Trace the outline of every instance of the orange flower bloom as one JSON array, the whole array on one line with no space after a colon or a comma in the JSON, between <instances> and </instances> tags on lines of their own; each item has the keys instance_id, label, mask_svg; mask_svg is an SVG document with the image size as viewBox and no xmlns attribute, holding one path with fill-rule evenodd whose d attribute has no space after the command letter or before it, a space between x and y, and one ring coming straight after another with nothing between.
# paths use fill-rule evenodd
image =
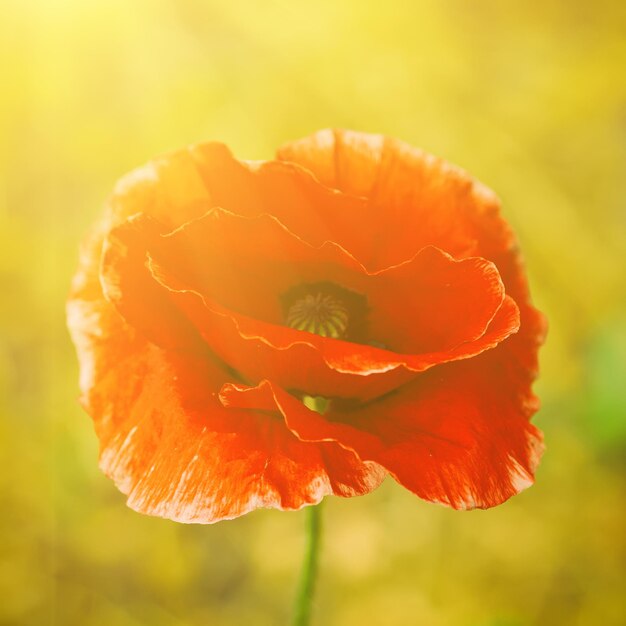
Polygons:
<instances>
[{"instance_id":1,"label":"orange flower bloom","mask_svg":"<svg viewBox=\"0 0 626 626\"><path fill-rule=\"evenodd\" d=\"M421 498L459 508L495 506L531 484L542 449L541 434L529 421L538 404L531 390L546 324L542 315L532 307L514 236L502 218L493 193L459 169L394 139L346 131L323 131L279 149L277 161L238 162L221 143L197 145L156 160L122 179L110 200L106 216L85 245L68 304L69 326L80 358L82 403L93 419L101 446L100 464L137 511L185 522L212 522L241 515L257 507L292 509L319 502L325 495L355 496L376 489L387 473ZM310 409L311 396L327 399L323 415Z\"/></svg>"}]
</instances>

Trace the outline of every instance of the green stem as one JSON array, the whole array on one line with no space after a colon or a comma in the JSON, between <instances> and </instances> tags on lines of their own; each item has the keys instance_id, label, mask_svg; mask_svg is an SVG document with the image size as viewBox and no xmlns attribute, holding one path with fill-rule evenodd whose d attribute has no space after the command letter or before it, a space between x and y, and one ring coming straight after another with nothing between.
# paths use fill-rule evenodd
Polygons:
<instances>
[{"instance_id":1,"label":"green stem","mask_svg":"<svg viewBox=\"0 0 626 626\"><path fill-rule=\"evenodd\" d=\"M321 529L321 502L317 505L306 507L306 532L307 540L305 553L293 615L292 626L309 626L311 618L313 600L318 564ZM306 407L321 414L326 411L328 404L327 398L312 396L303 396L303 402Z\"/></svg>"},{"instance_id":2,"label":"green stem","mask_svg":"<svg viewBox=\"0 0 626 626\"><path fill-rule=\"evenodd\" d=\"M306 521L307 540L306 549L293 616L292 626L308 626L310 623L315 584L318 566L321 523L321 504L307 507L305 511L307 516Z\"/></svg>"}]
</instances>

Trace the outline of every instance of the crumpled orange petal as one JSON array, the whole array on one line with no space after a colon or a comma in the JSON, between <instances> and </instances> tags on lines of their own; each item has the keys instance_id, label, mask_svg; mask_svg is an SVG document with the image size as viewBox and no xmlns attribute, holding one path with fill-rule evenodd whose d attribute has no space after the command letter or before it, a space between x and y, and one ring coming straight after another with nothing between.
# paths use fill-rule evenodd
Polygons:
<instances>
[{"instance_id":1,"label":"crumpled orange petal","mask_svg":"<svg viewBox=\"0 0 626 626\"><path fill-rule=\"evenodd\" d=\"M385 393L412 378L412 373L423 371L437 364L470 357L494 346L518 329L517 307L511 299L504 300L500 279L493 265L475 257L457 262L434 248L424 248L411 263L371 276L361 275L375 280L373 306L384 314L387 310L387 295L396 283L412 285L418 302L403 304L412 314L424 337L421 344L433 351L402 354L379 348L313 335L239 314L195 291L178 276L172 277L163 266L156 269L149 263L151 238L162 244L153 221L136 217L111 230L104 247L102 281L105 295L132 325L161 346L185 345L199 349L197 334L204 339L208 348L249 381L270 376L285 388L298 389L308 394L369 399ZM411 326L402 337L402 317L390 312L387 321L390 334L383 337L394 339L409 350L420 345L410 333ZM188 245L164 251L162 245L158 256L166 262L182 250L195 247ZM221 221L208 220L220 236ZM275 293L261 294L265 299L276 298ZM261 240L263 231L261 225L255 221ZM211 240L206 232L203 238L211 248ZM204 218L192 224L205 225ZM379 279L386 279L381 288Z\"/></svg>"},{"instance_id":2,"label":"crumpled orange petal","mask_svg":"<svg viewBox=\"0 0 626 626\"><path fill-rule=\"evenodd\" d=\"M311 411L273 383L265 380L255 387L229 383L222 388L220 397L224 405L231 408L279 410L290 429L305 441L336 441L357 453L360 459L380 464L402 485L424 499L458 509L487 508L500 504L531 484L543 449L542 435L515 406L515 391L502 386L504 377L499 375L497 364L488 362L492 354L486 354L479 367L470 367L471 361L450 364L428 372L396 393L362 406L331 409L325 416Z\"/></svg>"},{"instance_id":3,"label":"crumpled orange petal","mask_svg":"<svg viewBox=\"0 0 626 626\"><path fill-rule=\"evenodd\" d=\"M82 403L93 418L100 443L100 467L128 497L128 505L137 511L183 522L214 522L235 517L259 507L294 509L319 502L326 495L352 496L367 493L379 485L386 473L376 464L361 461L354 453L333 442L319 444L300 441L281 421L261 413L226 411L218 400L219 388L229 380L229 372L213 359L200 351L158 347L128 325L111 304L103 298L97 274L88 260L86 268L77 275L68 309L69 324L80 355ZM96 238L94 247L84 255L95 257L100 244Z\"/></svg>"},{"instance_id":4,"label":"crumpled orange petal","mask_svg":"<svg viewBox=\"0 0 626 626\"><path fill-rule=\"evenodd\" d=\"M404 260L426 245L435 245L458 259L470 256L480 256L495 263L508 295L514 299L520 311L520 330L501 345L503 367L510 372L515 382L514 388L520 387L517 402L528 417L538 409L538 401L530 388L538 372L538 350L545 340L548 325L545 316L532 305L525 271L516 239L510 227L501 216L499 200L492 191L461 169L404 142L385 136L338 129L327 129L283 146L276 152L279 159L296 163L308 169L325 185L351 195L368 198L368 215L375 231L379 233L378 244L368 260L372 267L385 266Z\"/></svg>"}]
</instances>

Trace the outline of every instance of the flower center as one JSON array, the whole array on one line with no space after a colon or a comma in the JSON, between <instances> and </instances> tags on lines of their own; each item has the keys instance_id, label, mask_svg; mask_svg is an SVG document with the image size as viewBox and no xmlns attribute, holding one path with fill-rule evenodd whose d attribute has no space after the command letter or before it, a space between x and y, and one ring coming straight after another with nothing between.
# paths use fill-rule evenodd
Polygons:
<instances>
[{"instance_id":1,"label":"flower center","mask_svg":"<svg viewBox=\"0 0 626 626\"><path fill-rule=\"evenodd\" d=\"M287 313L286 320L287 325L294 329L307 331L325 337L340 338L345 336L349 318L347 307L338 299L321 291L308 294L294 302L290 307Z\"/></svg>"},{"instance_id":2,"label":"flower center","mask_svg":"<svg viewBox=\"0 0 626 626\"><path fill-rule=\"evenodd\" d=\"M355 341L359 341L362 335L366 317L367 306L365 297L361 295L329 282L322 282L311 284L301 284L289 290L282 298L285 323L292 328L316 334L325 337Z\"/></svg>"},{"instance_id":3,"label":"flower center","mask_svg":"<svg viewBox=\"0 0 626 626\"><path fill-rule=\"evenodd\" d=\"M366 326L368 308L366 297L331 282L321 282L317 283L303 283L293 287L281 296L285 324L291 328L316 334L323 337L351 341L364 342L367 335ZM323 415L328 409L331 399L321 396L314 396L305 393L300 396L305 406Z\"/></svg>"}]
</instances>

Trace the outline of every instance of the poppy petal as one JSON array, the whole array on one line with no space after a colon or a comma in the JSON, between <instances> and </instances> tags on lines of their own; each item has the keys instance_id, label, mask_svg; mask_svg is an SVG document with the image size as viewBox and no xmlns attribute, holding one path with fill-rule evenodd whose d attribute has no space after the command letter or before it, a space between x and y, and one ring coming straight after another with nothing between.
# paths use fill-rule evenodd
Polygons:
<instances>
[{"instance_id":1,"label":"poppy petal","mask_svg":"<svg viewBox=\"0 0 626 626\"><path fill-rule=\"evenodd\" d=\"M492 348L516 331L519 321L518 308L511 299L506 299L488 331L476 341L459 346L446 352L415 355L404 355L377 348L322 337L280 326L272 325L238 315L207 302L196 292L172 291L170 295L177 305L188 317L214 352L247 380L259 380L268 377L289 389L297 389L312 395L368 400L383 394L414 378L416 373L445 362L468 358Z\"/></svg>"},{"instance_id":2,"label":"poppy petal","mask_svg":"<svg viewBox=\"0 0 626 626\"><path fill-rule=\"evenodd\" d=\"M367 214L376 224L377 237L375 245L386 257L380 257L371 265L382 266L402 262L426 245L439 247L456 258L476 255L495 262L508 293L521 308L522 330L513 343L526 344L525 360L533 365L528 371L537 371L537 348L544 340L546 329L545 317L531 305L525 273L513 231L500 214L500 203L494 192L459 168L402 141L380 135L337 129L327 129L283 146L276 152L279 159L296 163L310 170L324 185L368 199L369 205L375 205L379 215ZM369 259L363 257L361 261L367 264ZM529 346L527 336L532 338Z\"/></svg>"},{"instance_id":3,"label":"poppy petal","mask_svg":"<svg viewBox=\"0 0 626 626\"><path fill-rule=\"evenodd\" d=\"M138 214L128 219L109 231L103 242L100 266L100 281L104 297L116 306L119 313L148 339L161 347L199 351L203 346L198 333L182 313L164 296L162 288L152 278L146 265L146 241L150 238L158 237L161 226L156 220L144 214Z\"/></svg>"},{"instance_id":4,"label":"poppy petal","mask_svg":"<svg viewBox=\"0 0 626 626\"><path fill-rule=\"evenodd\" d=\"M188 150L180 150L154 159L145 165L134 170L125 176L118 182L108 203L108 214L112 225L120 223L129 217L138 213L143 213L157 220L171 230L177 226L203 214L211 204L211 195L197 169L195 161Z\"/></svg>"},{"instance_id":5,"label":"poppy petal","mask_svg":"<svg viewBox=\"0 0 626 626\"><path fill-rule=\"evenodd\" d=\"M514 233L500 214L500 203L495 193L461 169L404 142L384 136L352 131L327 129L281 147L277 154L279 159L297 163L311 171L324 185L368 199L368 218L378 234L371 258L363 257L363 262L376 267L401 262L426 245L439 247L455 257L480 256L496 264L508 295L515 300L520 309L520 332L503 346L509 357L502 360L510 368L515 368L520 381L525 380L523 393L529 406L539 407L531 388L538 371L538 350L545 340L547 325L546 318L532 305L525 271Z\"/></svg>"},{"instance_id":6,"label":"poppy petal","mask_svg":"<svg viewBox=\"0 0 626 626\"><path fill-rule=\"evenodd\" d=\"M543 449L541 433L528 420L523 408L515 405L517 396L514 390L501 388L505 378L496 379L491 368L496 365L483 362L483 369L468 362L435 368L395 393L368 404L344 409L332 406L324 416L310 410L272 382L266 381L256 387L227 384L221 389L220 398L226 406L245 408L271 405L271 395L279 406L288 426L304 441L335 441L357 453L361 459L379 463L401 484L422 498L459 509L488 508L499 504L532 484L535 470Z\"/></svg>"},{"instance_id":7,"label":"poppy petal","mask_svg":"<svg viewBox=\"0 0 626 626\"><path fill-rule=\"evenodd\" d=\"M369 266L381 268L400 263L414 255L416 251L427 245L434 245L445 250L454 257L482 255L476 247L473 219L481 211L481 207L475 205L472 191L474 179L460 169L401 141L379 135L331 129L320 131L309 137L288 144L278 149L277 158L290 162L295 162L310 170L324 185L368 199L368 222L375 225L376 240L364 262Z\"/></svg>"},{"instance_id":8,"label":"poppy petal","mask_svg":"<svg viewBox=\"0 0 626 626\"><path fill-rule=\"evenodd\" d=\"M206 213L211 207L219 207L241 216L254 217L265 214L274 215L292 231L316 246L327 240L339 241L344 234L358 241L361 235L352 225L362 218L366 200L348 195L320 184L310 172L296 164L279 161L254 162L235 159L229 149L219 142L209 142L166 154L131 172L119 181L109 202L109 213L112 223L118 223L140 211L155 218L171 230Z\"/></svg>"},{"instance_id":9,"label":"poppy petal","mask_svg":"<svg viewBox=\"0 0 626 626\"><path fill-rule=\"evenodd\" d=\"M359 261L335 242L327 240L316 246L294 234L274 216L267 214L251 217L246 217L215 207L201 217L185 224L163 237L155 238L146 233L146 243L154 271L163 273L169 284L199 292L227 307L247 315L275 323L282 323L281 295L294 285L325 280L329 275L338 280L367 273Z\"/></svg>"},{"instance_id":10,"label":"poppy petal","mask_svg":"<svg viewBox=\"0 0 626 626\"><path fill-rule=\"evenodd\" d=\"M310 394L368 399L378 396L410 380L416 373L443 362L467 358L491 348L518 329L517 306L510 300L497 307L502 294L496 288L496 295L474 335L445 349L413 354L400 354L379 348L324 337L265 322L236 313L190 289L177 289L165 282L168 277L163 267L156 269L144 260L156 227L151 219L138 216L111 230L104 248L101 280L105 294L127 321L153 342L165 348L200 349L200 335L208 347L226 364L249 380L259 380L268 376L286 388L300 389ZM431 258L445 267L461 269L458 293L463 295L476 260L478 273L484 269L481 260L469 259L459 263L433 249L426 249L423 254L428 258L424 268L428 276L434 271ZM446 282L451 285L454 279L447 275ZM454 305L471 319L459 304ZM438 310L433 308L432 317L436 318Z\"/></svg>"},{"instance_id":11,"label":"poppy petal","mask_svg":"<svg viewBox=\"0 0 626 626\"><path fill-rule=\"evenodd\" d=\"M149 342L129 326L102 294L96 272L101 239L95 238L76 277L68 306L69 327L76 345L81 365L82 403L93 418L101 446L100 466L128 497L128 505L141 512L185 522L209 523L238 516L258 507L293 509L317 502L326 495L354 496L369 492L380 484L385 473L373 463L362 464L354 453L332 442L321 444L301 441L288 430L282 420L260 412L226 411L218 401L217 392L228 380L228 374L214 362L187 350L164 350Z\"/></svg>"},{"instance_id":12,"label":"poppy petal","mask_svg":"<svg viewBox=\"0 0 626 626\"><path fill-rule=\"evenodd\" d=\"M308 244L290 231L274 216L264 215L254 218L244 218L222 209L213 209L203 216L186 224L167 236L154 241L149 250L154 270L162 274L169 288L195 290L233 310L251 317L278 324L282 324L281 295L299 284L333 282L365 296L368 300L370 340L392 347L396 346L404 353L444 350L480 338L505 297L502 282L494 264L476 257L456 261L432 245L421 250L405 263L376 272L370 272L354 257L335 242L326 241L319 246Z\"/></svg>"},{"instance_id":13,"label":"poppy petal","mask_svg":"<svg viewBox=\"0 0 626 626\"><path fill-rule=\"evenodd\" d=\"M114 424L96 420L101 446L101 467L128 496L128 505L139 511L180 521L208 523L238 516L256 508L298 509L305 505L318 503L325 495L355 496L367 493L379 485L385 473L372 463L363 464L352 451L345 450L335 443L311 443L298 440L277 417L257 412L227 411L216 403L215 384L219 379L203 359L178 358L154 347L146 346L143 351L135 351L133 359L122 361L109 378L115 385L116 404L108 409L119 419ZM112 389L102 389L103 395L111 395Z\"/></svg>"},{"instance_id":14,"label":"poppy petal","mask_svg":"<svg viewBox=\"0 0 626 626\"><path fill-rule=\"evenodd\" d=\"M445 504L457 509L493 507L531 485L543 450L542 433L527 420L533 412L525 403L524 382L512 379L503 361L504 353L498 349L469 361L447 365L430 370L414 382L385 399L354 412L331 412L326 418L337 426L342 419L347 432L337 433L335 439L352 448L365 460L375 460L388 470L398 482L424 499ZM313 439L330 433L315 432L312 426L300 423L293 429L304 439ZM307 437L300 428L310 428Z\"/></svg>"},{"instance_id":15,"label":"poppy petal","mask_svg":"<svg viewBox=\"0 0 626 626\"><path fill-rule=\"evenodd\" d=\"M297 164L280 161L242 161L235 159L225 146L215 143L195 145L190 152L210 194L212 206L221 208L245 217L257 217L263 214L273 215L292 232L314 245L319 246L325 241L334 241L355 254L371 245L376 234L369 226L368 220L364 219L367 208L366 199L339 192L320 183L311 172Z\"/></svg>"}]
</instances>

